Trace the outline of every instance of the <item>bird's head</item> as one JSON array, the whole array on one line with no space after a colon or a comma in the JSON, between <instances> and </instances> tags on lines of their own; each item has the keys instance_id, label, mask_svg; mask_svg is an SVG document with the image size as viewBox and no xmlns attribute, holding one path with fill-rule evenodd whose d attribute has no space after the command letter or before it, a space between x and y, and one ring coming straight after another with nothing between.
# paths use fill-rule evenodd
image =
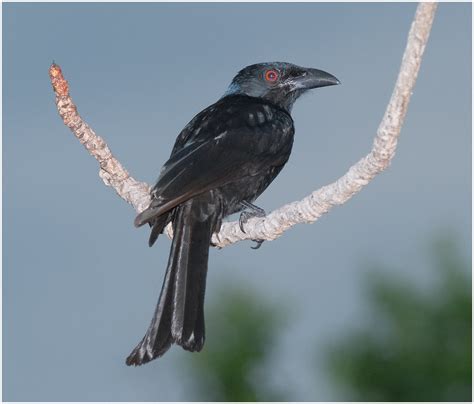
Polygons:
<instances>
[{"instance_id":1,"label":"bird's head","mask_svg":"<svg viewBox=\"0 0 474 404\"><path fill-rule=\"evenodd\" d=\"M248 66L241 70L234 78L225 95L241 94L253 97L263 98L289 111L290 111L296 99L302 94L308 90L320 87L335 85L340 84L339 80L331 74L321 70L301 67L293 64L281 62L274 62L272 63L261 63Z\"/></svg>"}]
</instances>

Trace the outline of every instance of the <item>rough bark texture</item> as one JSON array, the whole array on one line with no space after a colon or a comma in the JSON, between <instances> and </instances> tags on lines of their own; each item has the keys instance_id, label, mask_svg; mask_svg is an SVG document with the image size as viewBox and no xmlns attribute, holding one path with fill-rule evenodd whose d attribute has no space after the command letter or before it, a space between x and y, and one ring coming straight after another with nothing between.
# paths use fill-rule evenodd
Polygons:
<instances>
[{"instance_id":1,"label":"rough bark texture","mask_svg":"<svg viewBox=\"0 0 474 404\"><path fill-rule=\"evenodd\" d=\"M135 180L112 154L109 148L103 139L95 133L77 112L77 108L72 99L69 93L69 87L67 82L64 77L60 68L57 64L53 63L49 70L50 77L56 97L56 103L58 111L64 123L73 133L93 157L99 162L100 168L99 175L106 185L113 187L119 196L134 207L139 212L145 209L150 204L150 196L149 198L150 187L146 183Z\"/></svg>"},{"instance_id":2,"label":"rough bark texture","mask_svg":"<svg viewBox=\"0 0 474 404\"><path fill-rule=\"evenodd\" d=\"M277 238L286 230L299 223L312 223L334 206L343 204L366 185L379 173L387 168L395 153L398 139L418 73L437 7L437 3L419 3L409 34L398 77L391 98L377 132L370 153L351 167L346 174L336 181L315 191L300 201L290 203L272 212L263 218L252 218L245 225L246 233L242 232L237 222L224 223L219 233L213 235L212 243L219 247L223 247L239 241L253 239L272 240ZM144 210L150 203L150 188L147 184L133 179L111 152L104 140L100 137L82 120L69 94L68 84L62 74L60 67L53 63L49 71L51 80L56 96L56 104L60 115L64 122L89 152L99 162L100 168L99 174L105 184L114 188L120 197L133 206L138 213ZM170 225L166 232L171 236Z\"/></svg>"}]
</instances>

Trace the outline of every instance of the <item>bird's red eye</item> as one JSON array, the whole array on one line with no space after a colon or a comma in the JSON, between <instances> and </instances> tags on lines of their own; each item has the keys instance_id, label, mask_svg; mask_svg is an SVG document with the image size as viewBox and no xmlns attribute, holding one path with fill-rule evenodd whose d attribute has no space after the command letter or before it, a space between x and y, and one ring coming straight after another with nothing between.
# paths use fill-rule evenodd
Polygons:
<instances>
[{"instance_id":1,"label":"bird's red eye","mask_svg":"<svg viewBox=\"0 0 474 404\"><path fill-rule=\"evenodd\" d=\"M265 73L265 77L266 81L271 82L273 82L272 83L277 81L279 76L278 72L275 70L267 70Z\"/></svg>"}]
</instances>

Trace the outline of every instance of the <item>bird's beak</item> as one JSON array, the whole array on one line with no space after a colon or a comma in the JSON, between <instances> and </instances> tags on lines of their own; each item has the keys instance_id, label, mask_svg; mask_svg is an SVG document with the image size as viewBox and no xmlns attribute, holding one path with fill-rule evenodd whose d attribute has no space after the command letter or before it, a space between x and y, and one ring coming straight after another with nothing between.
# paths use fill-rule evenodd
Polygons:
<instances>
[{"instance_id":1,"label":"bird's beak","mask_svg":"<svg viewBox=\"0 0 474 404\"><path fill-rule=\"evenodd\" d=\"M334 76L329 73L318 69L306 68L300 76L296 78L295 83L297 89L303 89L303 90L316 88L321 87L336 85L340 84L340 81Z\"/></svg>"}]
</instances>

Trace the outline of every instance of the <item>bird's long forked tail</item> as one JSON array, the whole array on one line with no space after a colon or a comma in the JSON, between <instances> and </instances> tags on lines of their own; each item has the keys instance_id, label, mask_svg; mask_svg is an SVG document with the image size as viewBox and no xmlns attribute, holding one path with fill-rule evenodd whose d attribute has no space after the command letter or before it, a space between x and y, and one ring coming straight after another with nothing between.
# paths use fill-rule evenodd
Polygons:
<instances>
[{"instance_id":1,"label":"bird's long forked tail","mask_svg":"<svg viewBox=\"0 0 474 404\"><path fill-rule=\"evenodd\" d=\"M190 351L201 351L205 338L204 313L204 303L209 247L212 234L216 228L218 215L213 204L209 204L207 198L196 197L177 207L173 216L173 230L174 234L166 273L158 303L151 324L142 340L128 357L126 361L127 365L139 366L161 356L175 343Z\"/></svg>"}]
</instances>

